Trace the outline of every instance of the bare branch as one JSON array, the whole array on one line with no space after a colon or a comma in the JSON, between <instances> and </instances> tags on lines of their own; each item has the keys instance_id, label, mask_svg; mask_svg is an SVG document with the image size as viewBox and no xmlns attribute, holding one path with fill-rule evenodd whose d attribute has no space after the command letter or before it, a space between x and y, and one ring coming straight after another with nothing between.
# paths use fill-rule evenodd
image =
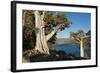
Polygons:
<instances>
[{"instance_id":1,"label":"bare branch","mask_svg":"<svg viewBox=\"0 0 100 73\"><path fill-rule=\"evenodd\" d=\"M83 39L86 38L91 37L89 36L86 36L82 37Z\"/></svg>"},{"instance_id":2,"label":"bare branch","mask_svg":"<svg viewBox=\"0 0 100 73\"><path fill-rule=\"evenodd\" d=\"M61 24L57 26L51 33L46 36L46 40L48 41L56 32L58 32L63 24Z\"/></svg>"}]
</instances>

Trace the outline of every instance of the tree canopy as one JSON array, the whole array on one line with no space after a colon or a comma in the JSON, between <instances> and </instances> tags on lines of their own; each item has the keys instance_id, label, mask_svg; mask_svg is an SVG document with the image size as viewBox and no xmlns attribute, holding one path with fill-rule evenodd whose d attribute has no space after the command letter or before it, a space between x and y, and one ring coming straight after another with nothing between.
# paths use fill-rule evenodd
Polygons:
<instances>
[{"instance_id":1,"label":"tree canopy","mask_svg":"<svg viewBox=\"0 0 100 73\"><path fill-rule=\"evenodd\" d=\"M44 19L43 19L45 23L45 28L44 26L46 33L45 31L45 35L50 35L51 32L52 34L53 30L56 30L56 32L61 31L65 29L67 26L67 28L70 27L70 23L71 23L68 19L63 13L59 12L55 13L57 12L45 11L39 11L41 16L43 13L44 12L45 12ZM22 16L23 18L23 25L24 23L23 28L23 43L24 41L23 45L24 49L29 48L34 48L35 44L36 40L36 36L35 31L36 31L35 24L35 19L34 10L23 10ZM56 37L56 33L52 36L53 37L49 39L48 42L50 44L54 44L57 38ZM32 45L33 43L34 45Z\"/></svg>"},{"instance_id":2,"label":"tree canopy","mask_svg":"<svg viewBox=\"0 0 100 73\"><path fill-rule=\"evenodd\" d=\"M84 41L83 45L84 43L84 48L90 47L91 39L91 31L90 30L87 32L86 33L82 30L78 30L77 32L70 32L70 39L71 37L74 41L75 39L77 43L80 43L81 38L84 38L83 43Z\"/></svg>"}]
</instances>

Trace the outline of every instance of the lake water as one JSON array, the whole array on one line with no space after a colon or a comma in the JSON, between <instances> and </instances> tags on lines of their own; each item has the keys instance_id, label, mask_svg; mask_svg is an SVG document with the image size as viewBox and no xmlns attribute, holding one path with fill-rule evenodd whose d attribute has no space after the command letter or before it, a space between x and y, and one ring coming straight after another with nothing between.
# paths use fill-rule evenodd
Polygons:
<instances>
[{"instance_id":1,"label":"lake water","mask_svg":"<svg viewBox=\"0 0 100 73\"><path fill-rule=\"evenodd\" d=\"M79 45L73 44L56 44L58 45L53 45L52 48L54 48L58 50L62 50L66 52L68 54L72 54L76 56L76 57L80 57L80 49ZM90 56L90 49L86 49L84 50L85 52L85 56L91 57Z\"/></svg>"}]
</instances>

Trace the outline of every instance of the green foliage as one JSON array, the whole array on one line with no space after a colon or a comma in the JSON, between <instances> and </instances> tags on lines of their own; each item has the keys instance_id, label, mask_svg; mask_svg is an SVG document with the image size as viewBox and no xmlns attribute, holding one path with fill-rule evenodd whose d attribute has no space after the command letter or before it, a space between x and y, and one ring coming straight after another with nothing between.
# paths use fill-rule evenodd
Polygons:
<instances>
[{"instance_id":1,"label":"green foliage","mask_svg":"<svg viewBox=\"0 0 100 73\"><path fill-rule=\"evenodd\" d=\"M79 37L84 37L85 36L85 32L82 30L78 30L77 35L77 37L81 38Z\"/></svg>"},{"instance_id":2,"label":"green foliage","mask_svg":"<svg viewBox=\"0 0 100 73\"><path fill-rule=\"evenodd\" d=\"M59 13L55 14L52 12L46 12L44 19L44 20L46 24L45 23L46 27L53 29L51 28L53 28L59 25L62 25L60 29L62 30L66 27L69 27L70 25L70 23L66 16L62 13Z\"/></svg>"},{"instance_id":3,"label":"green foliage","mask_svg":"<svg viewBox=\"0 0 100 73\"><path fill-rule=\"evenodd\" d=\"M34 18L33 11L31 10L23 10L23 15L25 11L25 18L23 18L23 19L25 23L23 27L23 50L31 49L35 47L36 38L34 30L35 29L34 25L35 27L34 23L33 19L34 21Z\"/></svg>"},{"instance_id":4,"label":"green foliage","mask_svg":"<svg viewBox=\"0 0 100 73\"><path fill-rule=\"evenodd\" d=\"M91 31L90 30L85 34L89 36L91 35Z\"/></svg>"},{"instance_id":5,"label":"green foliage","mask_svg":"<svg viewBox=\"0 0 100 73\"><path fill-rule=\"evenodd\" d=\"M90 30L85 34L90 37L84 39L84 47L86 48L90 48L91 46L91 31Z\"/></svg>"},{"instance_id":6,"label":"green foliage","mask_svg":"<svg viewBox=\"0 0 100 73\"><path fill-rule=\"evenodd\" d=\"M79 41L81 38L82 37L89 36L85 38L84 37L83 43L83 47L86 48L90 48L91 46L91 31L89 30L86 34L83 30L79 30L76 32L70 32L70 38L72 38L77 42L81 42Z\"/></svg>"},{"instance_id":7,"label":"green foliage","mask_svg":"<svg viewBox=\"0 0 100 73\"><path fill-rule=\"evenodd\" d=\"M73 38L78 41L79 40L83 37L85 36L85 32L83 30L79 30L76 32L70 32L70 37Z\"/></svg>"}]
</instances>

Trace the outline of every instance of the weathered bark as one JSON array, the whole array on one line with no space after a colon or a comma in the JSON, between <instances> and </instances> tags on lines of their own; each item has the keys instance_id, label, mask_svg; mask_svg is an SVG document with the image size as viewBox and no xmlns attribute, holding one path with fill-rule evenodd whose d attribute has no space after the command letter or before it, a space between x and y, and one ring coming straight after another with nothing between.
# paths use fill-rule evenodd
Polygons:
<instances>
[{"instance_id":1,"label":"weathered bark","mask_svg":"<svg viewBox=\"0 0 100 73\"><path fill-rule=\"evenodd\" d=\"M90 36L83 36L85 37L81 37L80 42L80 57L85 57L85 55L83 54L85 54L83 46L83 42L84 38L88 38Z\"/></svg>"},{"instance_id":2,"label":"weathered bark","mask_svg":"<svg viewBox=\"0 0 100 73\"><path fill-rule=\"evenodd\" d=\"M89 37L91 36L87 36L84 32L71 32L71 37L79 43L80 47L80 57L81 57L85 58L83 57L87 58L85 56L85 52L83 46L84 42L83 44L84 39Z\"/></svg>"},{"instance_id":3,"label":"weathered bark","mask_svg":"<svg viewBox=\"0 0 100 73\"><path fill-rule=\"evenodd\" d=\"M43 19L39 13L39 11L35 11L34 14L35 12L35 28L36 28L38 32L36 32L36 43L35 50L39 51L41 53L45 54L49 54L49 50L46 39L45 34L45 32L44 25L45 27Z\"/></svg>"},{"instance_id":4,"label":"weathered bark","mask_svg":"<svg viewBox=\"0 0 100 73\"><path fill-rule=\"evenodd\" d=\"M84 57L84 53L83 42L83 38L81 38L80 41L80 57Z\"/></svg>"},{"instance_id":5,"label":"weathered bark","mask_svg":"<svg viewBox=\"0 0 100 73\"><path fill-rule=\"evenodd\" d=\"M58 25L51 33L46 36L45 34L45 30L44 26L45 28L45 23L43 19L45 14L45 10L41 16L39 13L39 11L36 11L34 12L35 16L35 28L37 29L36 32L37 30L36 35L36 43L35 50L37 50L41 53L47 54L51 54L49 52L48 44L47 46L47 42L59 29L60 31L60 29L63 24Z\"/></svg>"}]
</instances>

